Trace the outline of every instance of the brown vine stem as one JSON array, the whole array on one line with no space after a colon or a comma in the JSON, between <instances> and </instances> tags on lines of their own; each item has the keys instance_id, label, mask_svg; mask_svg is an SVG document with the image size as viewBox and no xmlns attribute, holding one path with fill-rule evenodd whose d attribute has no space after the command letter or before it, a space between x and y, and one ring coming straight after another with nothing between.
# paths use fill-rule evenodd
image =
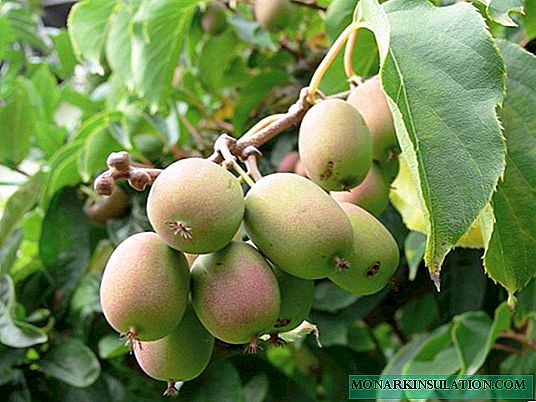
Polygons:
<instances>
[{"instance_id":1,"label":"brown vine stem","mask_svg":"<svg viewBox=\"0 0 536 402\"><path fill-rule=\"evenodd\" d=\"M500 337L514 340L523 345L534 351L536 351L536 342L526 338L523 334L511 331L505 331L501 332Z\"/></svg>"},{"instance_id":2,"label":"brown vine stem","mask_svg":"<svg viewBox=\"0 0 536 402\"><path fill-rule=\"evenodd\" d=\"M523 351L520 350L510 346L502 344L503 343L495 343L492 347L493 349L502 351L519 355L523 355Z\"/></svg>"},{"instance_id":3,"label":"brown vine stem","mask_svg":"<svg viewBox=\"0 0 536 402\"><path fill-rule=\"evenodd\" d=\"M310 82L308 92L308 100L311 104L315 103L318 90L321 81L326 72L352 33L361 27L361 22L354 22L346 27L344 31L338 37L330 48L313 75Z\"/></svg>"},{"instance_id":4,"label":"brown vine stem","mask_svg":"<svg viewBox=\"0 0 536 402\"><path fill-rule=\"evenodd\" d=\"M291 0L291 2L298 5L312 8L318 10L322 11L326 11L327 7L321 5L316 2L317 1L311 0Z\"/></svg>"}]
</instances>

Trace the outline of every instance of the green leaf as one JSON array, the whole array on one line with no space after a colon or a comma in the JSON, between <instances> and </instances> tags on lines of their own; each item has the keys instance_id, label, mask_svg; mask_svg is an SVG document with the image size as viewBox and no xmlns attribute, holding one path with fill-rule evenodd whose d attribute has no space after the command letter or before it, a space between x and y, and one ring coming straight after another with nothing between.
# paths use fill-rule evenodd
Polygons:
<instances>
[{"instance_id":1,"label":"green leaf","mask_svg":"<svg viewBox=\"0 0 536 402\"><path fill-rule=\"evenodd\" d=\"M435 330L428 339L425 340L421 345L418 352L404 365L403 374L407 374L416 375L423 374L451 375L459 371L461 367L461 363L455 351L455 348L451 339L450 333L451 325L445 325Z\"/></svg>"},{"instance_id":2,"label":"green leaf","mask_svg":"<svg viewBox=\"0 0 536 402\"><path fill-rule=\"evenodd\" d=\"M14 230L18 227L19 223L25 214L33 208L39 199L41 189L44 183L45 175L41 172L39 172L34 175L26 182L20 186L14 194L9 199L3 211L2 217L0 220L0 245L3 245L6 240Z\"/></svg>"},{"instance_id":3,"label":"green leaf","mask_svg":"<svg viewBox=\"0 0 536 402\"><path fill-rule=\"evenodd\" d=\"M521 17L522 24L526 39L527 43L528 42L536 37L536 0L525 0L525 15Z\"/></svg>"},{"instance_id":4,"label":"green leaf","mask_svg":"<svg viewBox=\"0 0 536 402\"><path fill-rule=\"evenodd\" d=\"M511 19L510 14L513 13L523 13L524 8L523 7L524 0L474 0L485 5L486 9L487 16L493 21L504 26L516 27L517 26L516 22Z\"/></svg>"},{"instance_id":5,"label":"green leaf","mask_svg":"<svg viewBox=\"0 0 536 402\"><path fill-rule=\"evenodd\" d=\"M183 42L183 36L191 21L197 2L196 0L146 0L142 4L135 15L131 27L133 33L132 42L132 70L134 81L138 94L144 98L153 112L163 103L170 91L173 76Z\"/></svg>"},{"instance_id":6,"label":"green leaf","mask_svg":"<svg viewBox=\"0 0 536 402\"><path fill-rule=\"evenodd\" d=\"M15 291L13 281L9 275L4 274L0 276L0 343L15 348L23 348L42 343L47 342L47 335L37 328L27 323L16 320L15 315Z\"/></svg>"},{"instance_id":7,"label":"green leaf","mask_svg":"<svg viewBox=\"0 0 536 402\"><path fill-rule=\"evenodd\" d=\"M335 40L348 24L352 23L354 11L359 0L333 0L327 10L325 21L325 26L326 32L331 43Z\"/></svg>"},{"instance_id":8,"label":"green leaf","mask_svg":"<svg viewBox=\"0 0 536 402\"><path fill-rule=\"evenodd\" d=\"M234 132L238 135L246 129L245 125L252 110L265 97L266 97L275 86L282 85L288 82L290 78L286 72L282 71L267 71L256 76L241 90L241 94L237 102L234 116L232 122L235 128Z\"/></svg>"},{"instance_id":9,"label":"green leaf","mask_svg":"<svg viewBox=\"0 0 536 402\"><path fill-rule=\"evenodd\" d=\"M484 363L489 352L502 331L510 328L511 317L511 313L506 303L502 303L497 309L495 313L495 318L493 323L486 313L481 311L465 313L454 318L451 333L453 341L456 347L456 351L462 364L460 374L464 374L471 375L475 374Z\"/></svg>"},{"instance_id":10,"label":"green leaf","mask_svg":"<svg viewBox=\"0 0 536 402\"><path fill-rule=\"evenodd\" d=\"M17 79L14 91L10 99L4 105L0 107L0 142L2 145L0 148L0 162L11 165L15 165L21 162L27 155L30 149L30 137L36 121L36 116L29 97L22 79Z\"/></svg>"},{"instance_id":11,"label":"green leaf","mask_svg":"<svg viewBox=\"0 0 536 402\"><path fill-rule=\"evenodd\" d=\"M205 85L207 89L213 93L218 94L220 89L223 76L230 63L240 49L239 43L234 33L230 30L219 35L210 37L205 43L201 51L198 64L200 81Z\"/></svg>"},{"instance_id":12,"label":"green leaf","mask_svg":"<svg viewBox=\"0 0 536 402\"><path fill-rule=\"evenodd\" d=\"M240 380L238 373L234 366L227 361L220 359L213 359L209 366L206 370L199 378L187 383L181 388L177 401L200 402L210 401L227 402L244 402L244 397Z\"/></svg>"},{"instance_id":13,"label":"green leaf","mask_svg":"<svg viewBox=\"0 0 536 402\"><path fill-rule=\"evenodd\" d=\"M106 0L84 0L74 5L69 15L68 22L68 27L71 40L75 54L80 58L88 61L91 70L100 74L104 74L104 70L101 64L101 61L104 50L104 43L110 23L110 17L118 1Z\"/></svg>"},{"instance_id":14,"label":"green leaf","mask_svg":"<svg viewBox=\"0 0 536 402\"><path fill-rule=\"evenodd\" d=\"M134 88L134 84L132 75L131 58L131 51L132 53L131 43L130 22L141 4L141 0L129 2L123 2L119 4L114 14L111 18L110 30L106 40L106 57L112 69L120 78L123 83L131 90Z\"/></svg>"},{"instance_id":15,"label":"green leaf","mask_svg":"<svg viewBox=\"0 0 536 402\"><path fill-rule=\"evenodd\" d=\"M56 72L60 78L65 79L72 74L77 63L70 37L67 31L61 31L55 35L52 35L51 38L54 44L54 48L58 57L59 61L59 67Z\"/></svg>"},{"instance_id":16,"label":"green leaf","mask_svg":"<svg viewBox=\"0 0 536 402\"><path fill-rule=\"evenodd\" d=\"M84 202L73 188L66 187L55 195L51 201L43 221L39 249L41 259L56 287L63 292L64 300L68 300L78 281L82 276L86 268L89 258L89 221L83 210Z\"/></svg>"},{"instance_id":17,"label":"green leaf","mask_svg":"<svg viewBox=\"0 0 536 402\"><path fill-rule=\"evenodd\" d=\"M499 184L492 200L492 205L496 221L484 257L484 265L489 276L502 285L512 294L525 286L536 274L536 216L533 212L536 208L536 117L534 113L534 105L536 101L536 58L510 42L500 41L499 44L506 60L508 72L508 92L500 113L508 148L506 168L503 179Z\"/></svg>"},{"instance_id":18,"label":"green leaf","mask_svg":"<svg viewBox=\"0 0 536 402\"><path fill-rule=\"evenodd\" d=\"M69 339L50 349L39 362L41 371L47 375L76 387L87 387L94 383L98 378L101 372L101 368L97 358L90 348L78 339Z\"/></svg>"},{"instance_id":19,"label":"green leaf","mask_svg":"<svg viewBox=\"0 0 536 402\"><path fill-rule=\"evenodd\" d=\"M460 3L444 7L436 7L424 0L393 0L384 4L389 24L381 23L382 15L375 0L363 0L358 6L359 20L364 20L375 34L379 45L382 64L381 78L394 118L398 138L423 206L428 235L425 260L438 287L439 273L445 256L468 229L488 202L504 169L505 148L495 109L502 100L504 90L505 68L497 48L487 29L483 19L473 6Z\"/></svg>"},{"instance_id":20,"label":"green leaf","mask_svg":"<svg viewBox=\"0 0 536 402\"><path fill-rule=\"evenodd\" d=\"M48 52L48 47L39 33L37 26L36 20L29 9L22 5L14 2L5 2L0 5L0 14L6 15L9 21L12 30L17 37L19 41L25 42L34 48L44 53Z\"/></svg>"},{"instance_id":21,"label":"green leaf","mask_svg":"<svg viewBox=\"0 0 536 402\"><path fill-rule=\"evenodd\" d=\"M333 313L345 308L356 302L360 297L342 289L330 281L324 281L315 286L315 288L313 308L317 310Z\"/></svg>"},{"instance_id":22,"label":"green leaf","mask_svg":"<svg viewBox=\"0 0 536 402\"><path fill-rule=\"evenodd\" d=\"M405 334L410 335L417 333L423 332L438 320L439 312L435 295L431 294L428 294L423 296L414 298L400 308L399 312L400 316L400 325Z\"/></svg>"},{"instance_id":23,"label":"green leaf","mask_svg":"<svg viewBox=\"0 0 536 402\"><path fill-rule=\"evenodd\" d=\"M405 240L404 247L405 255L409 269L409 279L413 281L417 274L417 270L423 258L425 250L426 242L426 235L422 233L415 231L411 231L407 236Z\"/></svg>"},{"instance_id":24,"label":"green leaf","mask_svg":"<svg viewBox=\"0 0 536 402\"><path fill-rule=\"evenodd\" d=\"M532 279L528 285L517 294L517 300L515 312L515 318L516 324L521 324L525 323L527 319L531 319L536 320L536 279Z\"/></svg>"},{"instance_id":25,"label":"green leaf","mask_svg":"<svg viewBox=\"0 0 536 402\"><path fill-rule=\"evenodd\" d=\"M109 334L99 340L98 345L98 354L101 359L111 359L129 353L129 348L125 345L125 341L116 334Z\"/></svg>"},{"instance_id":26,"label":"green leaf","mask_svg":"<svg viewBox=\"0 0 536 402\"><path fill-rule=\"evenodd\" d=\"M68 144L61 148L51 157L49 165L50 169L45 187L43 193L41 204L45 207L47 206L52 196L59 190L65 186L71 186L79 183L81 179L77 166L83 145L83 141L79 141Z\"/></svg>"},{"instance_id":27,"label":"green leaf","mask_svg":"<svg viewBox=\"0 0 536 402\"><path fill-rule=\"evenodd\" d=\"M41 117L40 122L44 121L53 122L54 118L54 113L60 102L61 96L60 92L58 88L56 78L51 73L47 65L41 65L33 75L31 79L36 92L39 98L39 108Z\"/></svg>"}]
</instances>

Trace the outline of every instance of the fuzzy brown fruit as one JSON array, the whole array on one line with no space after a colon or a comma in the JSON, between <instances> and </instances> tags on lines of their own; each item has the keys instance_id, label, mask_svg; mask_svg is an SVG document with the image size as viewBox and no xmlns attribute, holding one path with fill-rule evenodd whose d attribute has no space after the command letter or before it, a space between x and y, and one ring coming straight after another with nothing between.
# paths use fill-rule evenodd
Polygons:
<instances>
[{"instance_id":1,"label":"fuzzy brown fruit","mask_svg":"<svg viewBox=\"0 0 536 402\"><path fill-rule=\"evenodd\" d=\"M156 233L146 232L133 235L121 243L112 254L103 273L100 290L100 300L105 318L115 330L126 335L129 340L135 339L143 341L157 340L169 334L181 320L188 302L189 280L188 264L183 254L168 247Z\"/></svg>"},{"instance_id":2,"label":"fuzzy brown fruit","mask_svg":"<svg viewBox=\"0 0 536 402\"><path fill-rule=\"evenodd\" d=\"M354 204L363 208L377 217L384 211L388 204L389 198L390 185L379 166L378 163L374 162L366 177L362 183L350 191L342 192L332 192L331 195L334 199L340 202L346 202Z\"/></svg>"},{"instance_id":3,"label":"fuzzy brown fruit","mask_svg":"<svg viewBox=\"0 0 536 402\"><path fill-rule=\"evenodd\" d=\"M346 101L356 108L362 115L371 133L373 150L372 155L373 159L379 162L382 166L394 158L399 152L399 148L394 126L393 117L388 105L386 96L381 87L381 83L378 76L374 76L353 90Z\"/></svg>"},{"instance_id":4,"label":"fuzzy brown fruit","mask_svg":"<svg viewBox=\"0 0 536 402\"><path fill-rule=\"evenodd\" d=\"M265 28L272 31L284 29L289 24L292 13L292 3L288 0L256 0L253 7L256 20Z\"/></svg>"},{"instance_id":5,"label":"fuzzy brown fruit","mask_svg":"<svg viewBox=\"0 0 536 402\"><path fill-rule=\"evenodd\" d=\"M364 179L371 165L372 159L372 146L370 134L363 118L355 108L345 101L338 99L328 99L317 103L308 111L304 117L299 130L299 155L308 177L323 188L330 191L342 191L354 188Z\"/></svg>"},{"instance_id":6,"label":"fuzzy brown fruit","mask_svg":"<svg viewBox=\"0 0 536 402\"><path fill-rule=\"evenodd\" d=\"M336 201L310 180L295 174L287 173L276 173L262 178L251 188L246 197L246 214L244 219L245 229L249 237L262 253L279 268L292 275L305 279L315 279L325 277L348 267L348 262L353 258L353 237L351 225L346 215Z\"/></svg>"},{"instance_id":7,"label":"fuzzy brown fruit","mask_svg":"<svg viewBox=\"0 0 536 402\"><path fill-rule=\"evenodd\" d=\"M262 334L277 318L280 307L280 294L277 281L268 263L260 253L253 247L243 242L233 241L223 249L215 253L198 257L192 266L191 273L192 280L191 293L192 304L200 320L212 335L221 340L233 344L247 343L251 341L255 344L257 336Z\"/></svg>"},{"instance_id":8,"label":"fuzzy brown fruit","mask_svg":"<svg viewBox=\"0 0 536 402\"><path fill-rule=\"evenodd\" d=\"M118 186L114 186L110 196L103 195L93 201L88 201L84 206L84 213L93 221L97 223L105 223L108 219L119 218L125 216L129 209L129 198L125 191Z\"/></svg>"},{"instance_id":9,"label":"fuzzy brown fruit","mask_svg":"<svg viewBox=\"0 0 536 402\"><path fill-rule=\"evenodd\" d=\"M227 25L227 19L226 15L225 6L218 2L211 2L207 7L206 11L203 15L201 22L202 27L204 31L212 35L217 35L223 32Z\"/></svg>"},{"instance_id":10,"label":"fuzzy brown fruit","mask_svg":"<svg viewBox=\"0 0 536 402\"><path fill-rule=\"evenodd\" d=\"M399 259L399 250L396 242L385 226L372 215L358 206L348 203L340 203L342 207L350 219L354 233L354 258L351 269L333 275L328 278L342 288L355 294L364 295L376 293L386 286L398 267Z\"/></svg>"},{"instance_id":11,"label":"fuzzy brown fruit","mask_svg":"<svg viewBox=\"0 0 536 402\"><path fill-rule=\"evenodd\" d=\"M136 359L142 370L152 378L163 381L167 381L170 387L175 381L188 381L200 375L209 364L214 346L214 338L201 324L191 306L189 304L181 321L172 332L163 338L152 342L141 342L140 348L136 348L134 352ZM174 391L168 388L168 393Z\"/></svg>"},{"instance_id":12,"label":"fuzzy brown fruit","mask_svg":"<svg viewBox=\"0 0 536 402\"><path fill-rule=\"evenodd\" d=\"M151 188L147 203L147 214L154 229L172 248L191 254L202 254L217 251L229 243L239 228L243 218L245 206L242 188L236 178L222 167L205 159L197 158L190 158L177 161L166 168L157 178Z\"/></svg>"}]
</instances>

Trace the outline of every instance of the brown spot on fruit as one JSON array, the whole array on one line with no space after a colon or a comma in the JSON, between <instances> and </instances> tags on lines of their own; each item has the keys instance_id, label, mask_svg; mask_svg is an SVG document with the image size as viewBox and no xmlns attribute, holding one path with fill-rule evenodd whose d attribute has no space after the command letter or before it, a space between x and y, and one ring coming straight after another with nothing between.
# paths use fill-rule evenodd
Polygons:
<instances>
[{"instance_id":1,"label":"brown spot on fruit","mask_svg":"<svg viewBox=\"0 0 536 402\"><path fill-rule=\"evenodd\" d=\"M376 261L373 263L367 268L366 273L367 276L370 277L376 274L380 269L381 265L380 261Z\"/></svg>"},{"instance_id":2,"label":"brown spot on fruit","mask_svg":"<svg viewBox=\"0 0 536 402\"><path fill-rule=\"evenodd\" d=\"M325 169L321 175L320 174L320 179L324 181L328 180L333 174L334 162L332 161L328 161L328 162Z\"/></svg>"}]
</instances>

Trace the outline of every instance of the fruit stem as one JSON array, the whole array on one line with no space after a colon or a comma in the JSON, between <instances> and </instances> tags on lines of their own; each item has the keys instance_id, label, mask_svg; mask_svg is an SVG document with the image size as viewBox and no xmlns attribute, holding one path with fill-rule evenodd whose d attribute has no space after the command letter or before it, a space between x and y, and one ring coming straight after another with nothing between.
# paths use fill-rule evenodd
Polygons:
<instances>
[{"instance_id":1,"label":"fruit stem","mask_svg":"<svg viewBox=\"0 0 536 402\"><path fill-rule=\"evenodd\" d=\"M356 75L353 70L352 62L353 52L355 44L357 37L358 30L357 30L350 33L348 40L346 44L344 56L344 66L345 72L348 78L350 78Z\"/></svg>"},{"instance_id":2,"label":"fruit stem","mask_svg":"<svg viewBox=\"0 0 536 402\"><path fill-rule=\"evenodd\" d=\"M167 387L163 395L166 396L176 396L178 393L178 391L176 387L175 388L175 383L173 380L169 380L167 383Z\"/></svg>"},{"instance_id":3,"label":"fruit stem","mask_svg":"<svg viewBox=\"0 0 536 402\"><path fill-rule=\"evenodd\" d=\"M308 101L312 104L314 104L316 100L316 96L321 81L324 75L329 68L352 33L361 27L361 22L354 22L348 26L344 30L335 41L328 51L326 55L317 68L312 77L308 89Z\"/></svg>"},{"instance_id":4,"label":"fruit stem","mask_svg":"<svg viewBox=\"0 0 536 402\"><path fill-rule=\"evenodd\" d=\"M312 8L318 10L322 11L326 11L327 7L321 5L316 2L317 1L311 0L289 0L293 3L298 5Z\"/></svg>"},{"instance_id":5,"label":"fruit stem","mask_svg":"<svg viewBox=\"0 0 536 402\"><path fill-rule=\"evenodd\" d=\"M275 115L271 115L264 118L258 122L243 135L242 135L241 139L249 138L250 137L266 127L271 124L284 117L286 115L284 114L273 114Z\"/></svg>"}]
</instances>

